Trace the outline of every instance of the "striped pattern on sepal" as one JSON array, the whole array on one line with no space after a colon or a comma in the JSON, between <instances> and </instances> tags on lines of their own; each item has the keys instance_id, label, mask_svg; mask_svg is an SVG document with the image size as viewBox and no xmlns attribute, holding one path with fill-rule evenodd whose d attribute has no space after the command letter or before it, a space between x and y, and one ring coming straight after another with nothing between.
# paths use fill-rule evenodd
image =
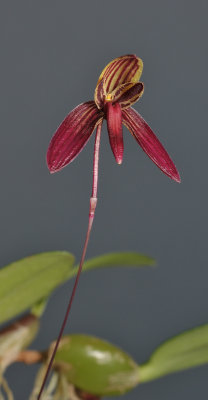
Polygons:
<instances>
[{"instance_id":1,"label":"striped pattern on sepal","mask_svg":"<svg viewBox=\"0 0 208 400\"><path fill-rule=\"evenodd\" d=\"M173 162L164 148L151 129L142 117L132 108L127 109L122 111L122 122L129 130L135 138L138 143L144 151L155 164L169 177L177 182L180 182L180 176Z\"/></svg>"},{"instance_id":2,"label":"striped pattern on sepal","mask_svg":"<svg viewBox=\"0 0 208 400\"><path fill-rule=\"evenodd\" d=\"M77 156L87 143L89 139L95 128L98 124L103 118L103 113L97 107L94 101L89 101L79 105L69 113L60 126L52 138L48 149L47 156L47 161L48 167L51 173L56 172L64 167L72 161Z\"/></svg>"},{"instance_id":3,"label":"striped pattern on sepal","mask_svg":"<svg viewBox=\"0 0 208 400\"><path fill-rule=\"evenodd\" d=\"M103 78L103 86L105 89L106 93L110 93L119 86L123 84L128 82L135 83L139 81L143 68L143 64L142 60L134 55L127 55L116 58L112 61L105 67L100 76L97 85L97 87Z\"/></svg>"}]
</instances>

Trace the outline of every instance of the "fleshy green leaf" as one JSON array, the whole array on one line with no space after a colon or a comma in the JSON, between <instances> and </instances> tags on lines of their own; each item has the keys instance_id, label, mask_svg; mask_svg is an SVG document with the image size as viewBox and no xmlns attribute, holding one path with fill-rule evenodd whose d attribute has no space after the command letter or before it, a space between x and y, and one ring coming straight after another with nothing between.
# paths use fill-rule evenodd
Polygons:
<instances>
[{"instance_id":1,"label":"fleshy green leaf","mask_svg":"<svg viewBox=\"0 0 208 400\"><path fill-rule=\"evenodd\" d=\"M109 396L122 394L136 386L139 382L139 371L138 366L130 356L122 350L112 344L98 338L86 335L81 335L77 334L73 335L65 336L62 340L55 358L55 365L59 366L59 370L62 370L69 382L85 392L101 396Z\"/></svg>"},{"instance_id":2,"label":"fleshy green leaf","mask_svg":"<svg viewBox=\"0 0 208 400\"><path fill-rule=\"evenodd\" d=\"M117 253L110 253L106 254L96 257L90 259L85 262L83 266L83 271L87 271L95 268L108 267L132 266L138 267L145 266L154 266L156 263L154 259L148 256L139 253L133 252L121 252ZM77 265L74 269L69 272L70 277L75 276L77 272L78 267Z\"/></svg>"},{"instance_id":3,"label":"fleshy green leaf","mask_svg":"<svg viewBox=\"0 0 208 400\"><path fill-rule=\"evenodd\" d=\"M202 365L208 363L208 324L189 330L174 337L165 342L156 349L148 362L140 367L140 382L144 382L159 378L165 375L186 369Z\"/></svg>"},{"instance_id":4,"label":"fleshy green leaf","mask_svg":"<svg viewBox=\"0 0 208 400\"><path fill-rule=\"evenodd\" d=\"M37 254L14 262L5 267L0 270L0 323L4 322L31 307L38 302L49 295L57 286L66 281L70 270L72 268L74 261L73 255L67 252L55 251L57 252L52 252Z\"/></svg>"}]
</instances>

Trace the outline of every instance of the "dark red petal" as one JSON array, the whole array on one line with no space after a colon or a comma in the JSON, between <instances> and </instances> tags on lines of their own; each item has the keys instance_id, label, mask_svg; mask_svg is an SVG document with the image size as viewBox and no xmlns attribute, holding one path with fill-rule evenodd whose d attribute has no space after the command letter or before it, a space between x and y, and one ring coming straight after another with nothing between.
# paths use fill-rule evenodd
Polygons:
<instances>
[{"instance_id":1,"label":"dark red petal","mask_svg":"<svg viewBox=\"0 0 208 400\"><path fill-rule=\"evenodd\" d=\"M122 121L122 115L121 108L118 102L113 105L111 102L107 102L105 106L107 122L108 131L109 135L109 139L112 151L118 164L121 164L123 159L123 153L124 147L123 142Z\"/></svg>"},{"instance_id":2,"label":"dark red petal","mask_svg":"<svg viewBox=\"0 0 208 400\"><path fill-rule=\"evenodd\" d=\"M128 108L129 107L137 101L142 95L144 90L144 86L142 82L137 82L139 83L133 83L128 84L128 83L122 85L116 89L112 93L113 102L118 101L122 109Z\"/></svg>"},{"instance_id":3,"label":"dark red petal","mask_svg":"<svg viewBox=\"0 0 208 400\"><path fill-rule=\"evenodd\" d=\"M99 111L94 101L88 101L90 102L83 103L79 105L69 113L60 126L52 138L48 149L47 156L47 162L50 172L56 172L64 167L72 161L80 152L86 144L94 130L96 126L103 117L103 113Z\"/></svg>"},{"instance_id":4,"label":"dark red petal","mask_svg":"<svg viewBox=\"0 0 208 400\"><path fill-rule=\"evenodd\" d=\"M122 121L124 125L128 128L144 151L157 166L169 177L177 182L180 182L180 176L174 164L170 158L168 154L151 129L140 115L133 108L129 108L122 111Z\"/></svg>"}]
</instances>

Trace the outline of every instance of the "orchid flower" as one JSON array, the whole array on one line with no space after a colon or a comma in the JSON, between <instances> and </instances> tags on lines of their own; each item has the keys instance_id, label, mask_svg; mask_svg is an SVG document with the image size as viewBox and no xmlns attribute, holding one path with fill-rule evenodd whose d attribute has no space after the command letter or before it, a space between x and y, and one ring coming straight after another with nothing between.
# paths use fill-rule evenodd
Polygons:
<instances>
[{"instance_id":1,"label":"orchid flower","mask_svg":"<svg viewBox=\"0 0 208 400\"><path fill-rule=\"evenodd\" d=\"M69 113L62 123L53 137L50 144L47 155L47 161L50 172L53 173L61 169L74 160L87 143L97 125L101 124L104 118L107 120L107 126L111 148L117 163L121 165L123 158L123 153L124 147L123 142L122 123L126 126L132 134L138 143L155 164L167 175L175 181L180 182L180 176L175 166L164 148L150 128L141 116L131 106L142 96L144 89L143 83L139 82L143 67L143 61L134 55L127 55L118 58L110 62L104 69L100 76L95 90L94 101L89 101L79 105Z\"/></svg>"},{"instance_id":2,"label":"orchid flower","mask_svg":"<svg viewBox=\"0 0 208 400\"><path fill-rule=\"evenodd\" d=\"M92 194L90 200L90 206L88 227L82 255L76 279L62 325L47 368L38 397L39 400L46 382L49 373L52 367L53 361L68 318L82 268L87 248L94 217L97 200L98 168L101 130L103 119L107 119L107 126L111 148L117 163L121 165L123 158L123 149L124 151L123 139L122 124L126 126L135 138L137 142L154 163L168 176L177 182L180 182L180 176L174 164L168 154L151 129L140 115L131 106L142 96L144 89L143 83L139 82L143 67L143 61L134 55L126 55L115 59L106 66L99 77L94 96L94 101L90 101L80 104L68 114L52 138L47 153L47 161L48 167L51 173L57 172L74 160L88 142L95 128L97 128L94 151L93 176Z\"/></svg>"}]
</instances>

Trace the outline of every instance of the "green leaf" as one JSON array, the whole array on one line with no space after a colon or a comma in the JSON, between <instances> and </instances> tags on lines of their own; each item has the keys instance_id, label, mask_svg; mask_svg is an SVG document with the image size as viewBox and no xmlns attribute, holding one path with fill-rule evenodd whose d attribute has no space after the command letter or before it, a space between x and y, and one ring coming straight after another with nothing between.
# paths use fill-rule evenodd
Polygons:
<instances>
[{"instance_id":1,"label":"green leaf","mask_svg":"<svg viewBox=\"0 0 208 400\"><path fill-rule=\"evenodd\" d=\"M58 370L64 374L69 382L88 393L104 396L118 395L130 390L139 383L139 370L138 366L135 362L129 355L119 348L105 341L95 337L86 335L75 334L63 337L55 357L55 366L59 367Z\"/></svg>"},{"instance_id":2,"label":"green leaf","mask_svg":"<svg viewBox=\"0 0 208 400\"><path fill-rule=\"evenodd\" d=\"M55 251L57 252L52 252L42 253L27 257L18 261L14 262L0 270L0 323L2 323L31 307L38 302L49 295L53 290L67 279L69 272L73 265L74 261L73 255L67 252Z\"/></svg>"},{"instance_id":3,"label":"green leaf","mask_svg":"<svg viewBox=\"0 0 208 400\"><path fill-rule=\"evenodd\" d=\"M32 314L37 317L41 317L45 310L48 303L48 297L44 298L43 298L33 305L30 310L31 314Z\"/></svg>"},{"instance_id":4,"label":"green leaf","mask_svg":"<svg viewBox=\"0 0 208 400\"><path fill-rule=\"evenodd\" d=\"M31 307L33 312L39 316L43 313L48 297L54 289L62 283L75 276L77 272L78 266L73 267L74 261L74 256L67 252L56 251L34 255L15 262L5 267L0 270L0 323L4 322ZM83 271L87 271L95 268L119 266L151 266L155 264L154 259L138 253L126 252L120 253L111 253L96 257L86 261L83 266Z\"/></svg>"},{"instance_id":5,"label":"green leaf","mask_svg":"<svg viewBox=\"0 0 208 400\"><path fill-rule=\"evenodd\" d=\"M154 259L148 256L139 253L133 252L121 252L117 253L110 253L95 257L86 261L83 266L83 271L87 271L96 268L109 267L132 266L138 267L145 266L154 266L156 263ZM77 265L76 267L72 269L69 273L70 278L76 275L78 267Z\"/></svg>"},{"instance_id":6,"label":"green leaf","mask_svg":"<svg viewBox=\"0 0 208 400\"><path fill-rule=\"evenodd\" d=\"M189 330L174 337L165 342L156 349L148 362L140 367L140 382L146 382L163 376L172 373L208 363L208 324Z\"/></svg>"}]
</instances>

